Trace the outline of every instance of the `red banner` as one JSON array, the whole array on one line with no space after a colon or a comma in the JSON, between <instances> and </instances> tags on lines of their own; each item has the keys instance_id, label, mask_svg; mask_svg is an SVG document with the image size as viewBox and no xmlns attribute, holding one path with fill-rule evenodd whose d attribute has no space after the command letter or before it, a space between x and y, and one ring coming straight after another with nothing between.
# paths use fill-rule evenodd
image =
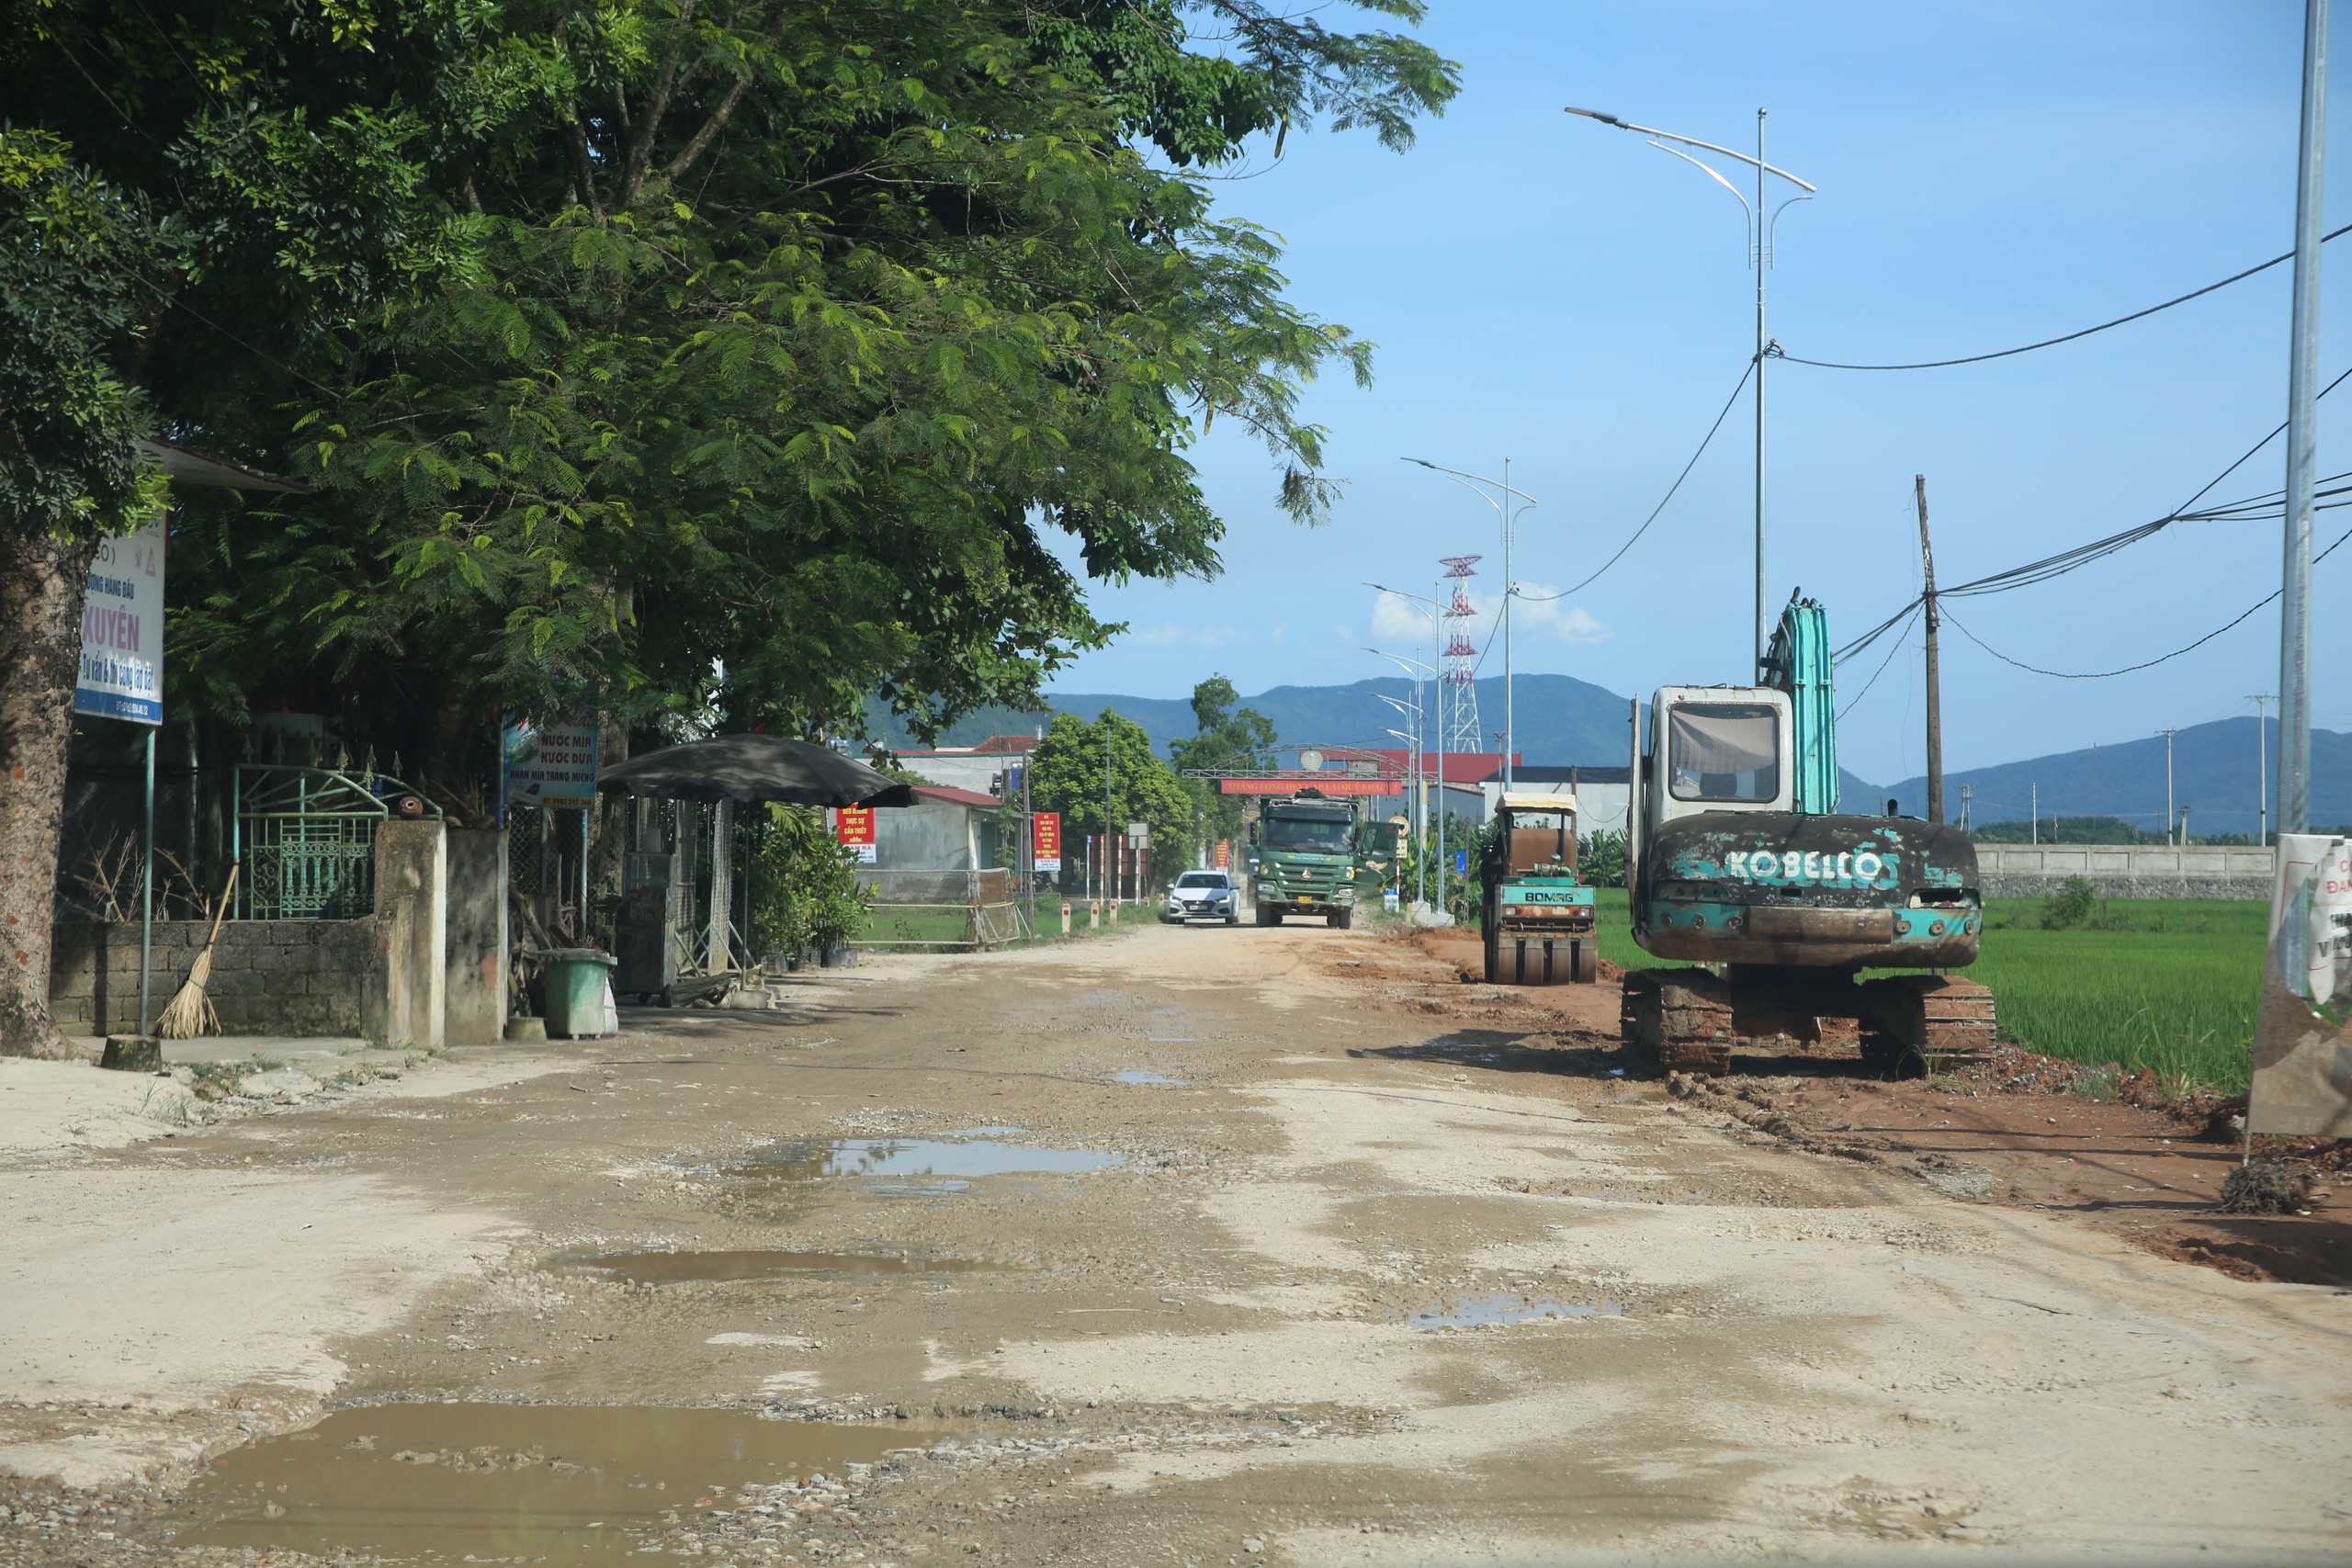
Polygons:
<instances>
[{"instance_id":1,"label":"red banner","mask_svg":"<svg viewBox=\"0 0 2352 1568\"><path fill-rule=\"evenodd\" d=\"M1033 816L1033 848L1035 856L1038 861L1059 860L1061 853L1061 826L1059 813L1040 811Z\"/></svg>"},{"instance_id":2,"label":"red banner","mask_svg":"<svg viewBox=\"0 0 2352 1568\"><path fill-rule=\"evenodd\" d=\"M870 807L846 807L837 810L837 837L840 843L850 846L871 846L876 843L876 812Z\"/></svg>"},{"instance_id":3,"label":"red banner","mask_svg":"<svg viewBox=\"0 0 2352 1568\"><path fill-rule=\"evenodd\" d=\"M1327 795L1371 795L1392 796L1406 794L1406 785L1399 780L1309 776L1286 779L1220 779L1220 792L1227 795L1290 795L1310 788Z\"/></svg>"},{"instance_id":4,"label":"red banner","mask_svg":"<svg viewBox=\"0 0 2352 1568\"><path fill-rule=\"evenodd\" d=\"M1221 870L1230 869L1230 840L1219 840L1216 845L1215 859L1216 868Z\"/></svg>"}]
</instances>

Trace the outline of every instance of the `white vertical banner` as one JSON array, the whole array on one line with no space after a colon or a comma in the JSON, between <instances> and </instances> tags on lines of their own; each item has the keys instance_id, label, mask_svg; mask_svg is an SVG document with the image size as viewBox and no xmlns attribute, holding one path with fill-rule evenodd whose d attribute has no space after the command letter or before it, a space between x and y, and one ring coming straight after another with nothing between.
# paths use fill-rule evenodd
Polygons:
<instances>
[{"instance_id":1,"label":"white vertical banner","mask_svg":"<svg viewBox=\"0 0 2352 1568\"><path fill-rule=\"evenodd\" d=\"M2247 1123L2253 1134L2352 1136L2352 840L2327 836L2282 834L2278 836L2270 931L2258 1006Z\"/></svg>"},{"instance_id":2,"label":"white vertical banner","mask_svg":"<svg viewBox=\"0 0 2352 1568\"><path fill-rule=\"evenodd\" d=\"M82 623L82 644L73 705L74 713L154 726L163 723L162 682L166 513L160 510L135 533L101 540L87 583Z\"/></svg>"}]
</instances>

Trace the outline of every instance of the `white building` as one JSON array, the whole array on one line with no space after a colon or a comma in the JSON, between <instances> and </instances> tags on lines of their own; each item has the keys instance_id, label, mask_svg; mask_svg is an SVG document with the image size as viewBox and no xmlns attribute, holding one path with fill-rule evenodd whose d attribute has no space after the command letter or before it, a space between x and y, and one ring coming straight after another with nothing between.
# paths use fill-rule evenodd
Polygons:
<instances>
[{"instance_id":1,"label":"white building","mask_svg":"<svg viewBox=\"0 0 2352 1568\"><path fill-rule=\"evenodd\" d=\"M1574 796L1577 803L1577 830L1580 836L1599 831L1624 832L1627 821L1630 773L1629 766L1557 766L1520 764L1513 770L1511 794L1555 794ZM1486 802L1487 817L1503 791L1503 776L1499 768L1478 784Z\"/></svg>"}]
</instances>

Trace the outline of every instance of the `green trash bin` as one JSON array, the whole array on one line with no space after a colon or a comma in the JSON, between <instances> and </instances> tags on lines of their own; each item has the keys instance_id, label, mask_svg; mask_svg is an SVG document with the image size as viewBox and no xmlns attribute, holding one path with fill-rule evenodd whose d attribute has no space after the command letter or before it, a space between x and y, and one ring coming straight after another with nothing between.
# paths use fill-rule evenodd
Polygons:
<instances>
[{"instance_id":1,"label":"green trash bin","mask_svg":"<svg viewBox=\"0 0 2352 1568\"><path fill-rule=\"evenodd\" d=\"M537 953L545 976L545 1029L549 1038L601 1037L606 1033L605 1002L610 975L617 961L614 955L594 948L543 949Z\"/></svg>"}]
</instances>

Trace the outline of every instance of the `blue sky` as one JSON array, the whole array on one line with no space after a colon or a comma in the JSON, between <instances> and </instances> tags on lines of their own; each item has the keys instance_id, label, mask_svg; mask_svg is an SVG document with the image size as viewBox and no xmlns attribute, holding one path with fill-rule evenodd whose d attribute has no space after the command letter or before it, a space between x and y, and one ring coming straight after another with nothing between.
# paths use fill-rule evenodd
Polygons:
<instances>
[{"instance_id":1,"label":"blue sky","mask_svg":"<svg viewBox=\"0 0 2352 1568\"><path fill-rule=\"evenodd\" d=\"M2283 251L2290 244L2301 6L2284 0L2199 4L1746 5L1434 0L1421 36L1465 68L1463 96L1401 157L1356 134L1293 136L1281 165L1220 187L1223 207L1283 234L1295 299L1379 344L1372 389L1331 377L1307 394L1346 495L1328 526L1305 530L1282 516L1263 452L1217 432L1194 455L1229 531L1218 580L1099 588L1098 609L1136 630L1064 676L1062 688L1176 697L1214 670L1248 690L1394 672L1363 645L1409 649L1412 621L1361 584L1427 585L1437 556L1480 552L1482 604L1501 588L1499 535L1490 508L1400 457L1512 477L1543 503L1521 521L1516 575L1528 592L1567 587L1616 548L1657 502L1736 381L1751 346L1753 299L1738 204L1701 173L1628 135L1560 112L1573 103L1713 141L1752 146L1757 107L1770 107L1770 158L1821 187L1781 220L1770 331L1793 356L1862 361L1943 358L2028 343L2157 302ZM2009 567L2166 513L2284 417L2289 270L2283 266L2215 296L2079 344L1963 369L1867 375L1776 365L1770 378L1770 592L1821 597L1842 640L1879 622L1918 589L1912 475L1926 473L1945 582ZM1673 504L1611 574L1565 604L1521 606L1518 668L1570 673L1628 694L1664 682L1743 680L1750 635L1752 416L1744 399ZM1954 605L1969 629L2010 656L2057 670L2103 670L2161 653L2220 625L2278 586L2277 524L2188 524L2053 584ZM1964 769L2252 711L2247 694L2277 690L2275 608L2182 660L2114 681L2058 681L2012 671L1945 629L1946 766ZM1887 781L1922 766L1917 632L1843 727L1845 764ZM2320 568L2314 708L2321 727L2352 729L2352 616L2327 611L2352 595L2351 546ZM2328 247L2336 277L2324 293L2323 381L2352 363L2352 235ZM2338 68L2331 220L2352 221L2352 75ZM2352 384L2324 406L2320 472L2352 468ZM2214 492L2232 500L2278 485L2284 455L2276 442ZM1839 677L1849 700L1879 667L1876 650ZM2323 547L2352 513L2320 514Z\"/></svg>"}]
</instances>

